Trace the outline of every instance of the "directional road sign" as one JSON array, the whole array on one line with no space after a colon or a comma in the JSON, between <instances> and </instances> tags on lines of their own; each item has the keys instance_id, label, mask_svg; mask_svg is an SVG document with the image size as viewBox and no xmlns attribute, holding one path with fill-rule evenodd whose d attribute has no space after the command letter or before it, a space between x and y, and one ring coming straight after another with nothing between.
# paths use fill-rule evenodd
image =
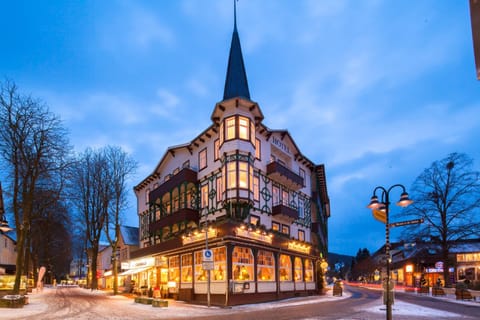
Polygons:
<instances>
[{"instance_id":1,"label":"directional road sign","mask_svg":"<svg viewBox=\"0 0 480 320\"><path fill-rule=\"evenodd\" d=\"M390 222L389 227L395 227L408 225L415 224L419 224L424 222L424 219L422 218L420 219L416 219L404 221L402 221L391 223Z\"/></svg>"}]
</instances>

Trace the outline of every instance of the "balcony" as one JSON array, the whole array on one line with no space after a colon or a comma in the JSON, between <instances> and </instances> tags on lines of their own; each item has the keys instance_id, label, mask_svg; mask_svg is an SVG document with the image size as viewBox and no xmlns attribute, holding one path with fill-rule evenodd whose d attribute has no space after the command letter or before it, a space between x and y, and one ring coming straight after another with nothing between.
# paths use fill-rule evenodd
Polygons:
<instances>
[{"instance_id":1,"label":"balcony","mask_svg":"<svg viewBox=\"0 0 480 320\"><path fill-rule=\"evenodd\" d=\"M176 187L185 182L190 182L196 184L198 181L197 172L189 168L184 168L173 176L167 181L162 184L157 188L150 192L149 197L150 203L154 203L157 199L161 199L164 194L171 191Z\"/></svg>"},{"instance_id":2,"label":"balcony","mask_svg":"<svg viewBox=\"0 0 480 320\"><path fill-rule=\"evenodd\" d=\"M299 214L297 210L281 203L280 204L274 205L272 209L272 215L274 216L278 215L282 215L292 220L296 220L299 218Z\"/></svg>"},{"instance_id":3,"label":"balcony","mask_svg":"<svg viewBox=\"0 0 480 320\"><path fill-rule=\"evenodd\" d=\"M274 161L267 165L267 174L270 178L291 189L296 191L304 187L304 183L303 178L278 162Z\"/></svg>"},{"instance_id":4,"label":"balcony","mask_svg":"<svg viewBox=\"0 0 480 320\"><path fill-rule=\"evenodd\" d=\"M200 216L198 210L187 208L182 208L177 211L167 216L161 218L160 220L150 223L149 228L149 233L153 233L167 226L170 226L182 222L187 221L191 221L197 224L199 223Z\"/></svg>"}]
</instances>

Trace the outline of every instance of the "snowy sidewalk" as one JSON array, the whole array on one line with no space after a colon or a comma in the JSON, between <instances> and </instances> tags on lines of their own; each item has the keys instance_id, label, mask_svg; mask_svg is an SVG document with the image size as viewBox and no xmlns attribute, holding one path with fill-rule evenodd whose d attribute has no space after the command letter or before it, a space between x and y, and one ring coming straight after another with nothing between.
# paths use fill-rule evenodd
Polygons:
<instances>
[{"instance_id":1,"label":"snowy sidewalk","mask_svg":"<svg viewBox=\"0 0 480 320\"><path fill-rule=\"evenodd\" d=\"M102 298L107 298L102 303L100 312L106 316L102 319L110 319L109 315L114 309L117 314L122 313L126 315L136 315L141 316L137 319L172 319L180 317L190 317L216 315L227 315L242 312L248 310L273 309L287 305L303 305L313 303L320 303L349 298L351 295L346 287L342 296L332 296L332 290L328 290L327 294L322 296L314 296L294 298L267 303L262 303L236 306L225 308L214 306L209 307L202 305L189 304L181 301L169 300L169 306L164 308L154 308L150 305L146 305L135 303L132 298L121 295L114 296L104 291L98 290L94 291L78 288L71 288L68 290L80 290L83 294L96 295L102 295ZM56 293L56 288L45 288L42 292L38 293L34 292L29 294L29 304L19 309L14 309L4 308L0 309L0 319L36 319L47 311L49 306L46 301L48 297ZM403 302L397 299L394 306L394 315L411 316L413 318L417 316L436 318L445 318L458 319L458 314L441 312L437 310ZM376 301L362 307L362 311L371 314L375 317L380 316L385 313L385 308L382 303L381 299ZM480 306L480 302L460 301L448 296L446 297L434 297L438 299L445 299L459 303L477 306ZM69 317L68 314L63 319L81 319L81 317Z\"/></svg>"}]
</instances>

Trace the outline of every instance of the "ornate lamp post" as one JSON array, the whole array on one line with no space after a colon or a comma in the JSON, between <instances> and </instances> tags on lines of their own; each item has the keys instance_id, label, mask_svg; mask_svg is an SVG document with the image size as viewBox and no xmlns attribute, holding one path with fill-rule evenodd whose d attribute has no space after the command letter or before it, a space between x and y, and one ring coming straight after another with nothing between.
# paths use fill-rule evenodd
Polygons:
<instances>
[{"instance_id":1,"label":"ornate lamp post","mask_svg":"<svg viewBox=\"0 0 480 320\"><path fill-rule=\"evenodd\" d=\"M371 209L375 218L385 223L385 240L386 274L385 294L386 314L386 320L392 320L392 306L393 300L390 296L390 289L394 290L390 283L390 265L391 259L390 255L389 222L389 217L390 193L393 189L398 187L402 189L402 193L399 200L396 204L401 207L406 207L413 202L409 197L403 185L399 184L395 184L387 189L381 186L377 186L374 190L369 205L366 207ZM377 191L381 191L381 200L380 203L376 194Z\"/></svg>"}]
</instances>

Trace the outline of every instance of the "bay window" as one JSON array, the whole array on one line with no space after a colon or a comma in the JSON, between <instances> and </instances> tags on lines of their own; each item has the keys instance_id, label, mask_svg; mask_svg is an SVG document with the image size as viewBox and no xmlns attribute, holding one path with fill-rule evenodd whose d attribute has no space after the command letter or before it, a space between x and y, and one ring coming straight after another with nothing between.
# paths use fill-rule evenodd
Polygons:
<instances>
[{"instance_id":1,"label":"bay window","mask_svg":"<svg viewBox=\"0 0 480 320\"><path fill-rule=\"evenodd\" d=\"M220 125L220 145L225 141L236 139L239 139L249 141L255 146L255 123L247 117L237 115L226 118ZM222 131L225 130L225 132Z\"/></svg>"}]
</instances>

